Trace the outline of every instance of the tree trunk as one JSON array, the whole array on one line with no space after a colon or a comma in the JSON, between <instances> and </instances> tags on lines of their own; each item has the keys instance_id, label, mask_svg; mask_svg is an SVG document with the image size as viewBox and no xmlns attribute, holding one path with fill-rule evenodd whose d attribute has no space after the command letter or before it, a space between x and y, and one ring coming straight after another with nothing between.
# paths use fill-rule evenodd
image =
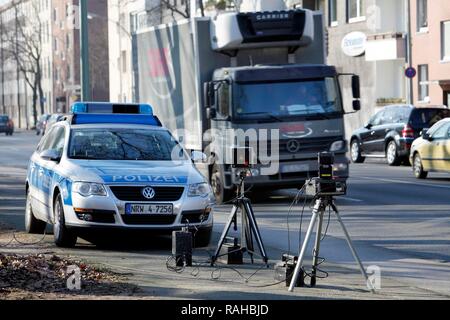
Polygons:
<instances>
[{"instance_id":1,"label":"tree trunk","mask_svg":"<svg viewBox=\"0 0 450 320\"><path fill-rule=\"evenodd\" d=\"M39 99L41 115L45 113L44 102L44 95L42 85L42 81L40 64L38 62L36 77L36 84L38 89L39 95Z\"/></svg>"},{"instance_id":2,"label":"tree trunk","mask_svg":"<svg viewBox=\"0 0 450 320\"><path fill-rule=\"evenodd\" d=\"M33 117L34 125L36 128L37 122L37 101L38 97L37 90L37 78L35 77L34 85L32 88L32 105Z\"/></svg>"}]
</instances>

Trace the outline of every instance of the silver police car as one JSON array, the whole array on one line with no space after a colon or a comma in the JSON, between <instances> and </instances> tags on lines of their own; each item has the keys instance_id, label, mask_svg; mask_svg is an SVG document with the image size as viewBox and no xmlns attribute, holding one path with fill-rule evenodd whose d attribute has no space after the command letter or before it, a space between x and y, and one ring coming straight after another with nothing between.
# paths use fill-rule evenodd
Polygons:
<instances>
[{"instance_id":1,"label":"silver police car","mask_svg":"<svg viewBox=\"0 0 450 320\"><path fill-rule=\"evenodd\" d=\"M71 247L76 244L78 235L85 230L93 231L106 228L150 230L169 232L187 226L197 231L195 240L196 246L207 246L210 240L213 224L212 206L215 200L207 181L194 166L193 161L204 161L203 153L193 152L189 157L183 148L161 124L149 105L117 105L106 103L77 103L72 108L72 114L54 125L42 139L30 160L26 182L27 198L25 220L26 230L30 233L44 233L47 224L53 224L54 239L57 246Z\"/></svg>"}]
</instances>

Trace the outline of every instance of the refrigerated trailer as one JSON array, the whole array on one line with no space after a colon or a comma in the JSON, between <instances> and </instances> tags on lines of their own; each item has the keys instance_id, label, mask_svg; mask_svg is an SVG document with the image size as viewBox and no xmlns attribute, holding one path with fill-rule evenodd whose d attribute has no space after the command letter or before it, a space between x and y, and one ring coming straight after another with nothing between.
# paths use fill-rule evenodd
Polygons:
<instances>
[{"instance_id":1,"label":"refrigerated trailer","mask_svg":"<svg viewBox=\"0 0 450 320\"><path fill-rule=\"evenodd\" d=\"M324 26L322 14L308 10L297 9L288 11L239 13L235 12L222 13L214 17L196 17L186 20L141 30L135 36L135 61L136 87L140 101L151 104L165 126L174 132L188 150L197 151L209 151L209 162L198 167L210 180L218 202L222 202L229 196L238 178L233 167L221 158L237 143L224 138L229 129L244 133L251 129L259 133L255 136L250 135L243 140L244 147L258 140L259 146L264 145L269 155L277 154L276 171L264 169L268 164L257 157L246 184L258 188L269 189L301 186L306 179L317 176L317 153L324 151L335 152L334 178L345 181L348 177L348 163L343 118L345 113L338 74L335 67L326 65L325 56ZM353 110L360 110L359 77L352 74ZM277 138L270 134L274 131L278 132ZM259 135L265 130L271 130L265 135ZM275 138L277 151L273 148Z\"/></svg>"}]
</instances>

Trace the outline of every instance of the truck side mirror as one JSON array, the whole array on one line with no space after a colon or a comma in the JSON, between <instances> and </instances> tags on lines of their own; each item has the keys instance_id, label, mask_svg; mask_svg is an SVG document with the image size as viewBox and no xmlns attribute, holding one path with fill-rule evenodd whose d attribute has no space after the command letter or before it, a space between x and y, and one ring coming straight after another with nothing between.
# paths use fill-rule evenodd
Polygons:
<instances>
[{"instance_id":1,"label":"truck side mirror","mask_svg":"<svg viewBox=\"0 0 450 320\"><path fill-rule=\"evenodd\" d=\"M359 99L361 98L360 91L360 77L357 75L353 75L352 78L352 86L353 98L355 99Z\"/></svg>"},{"instance_id":2,"label":"truck side mirror","mask_svg":"<svg viewBox=\"0 0 450 320\"><path fill-rule=\"evenodd\" d=\"M361 104L360 100L354 100L353 103L353 110L356 111L360 111L361 109Z\"/></svg>"},{"instance_id":3,"label":"truck side mirror","mask_svg":"<svg viewBox=\"0 0 450 320\"><path fill-rule=\"evenodd\" d=\"M204 85L204 100L205 106L206 108L210 108L213 104L214 106L215 98L215 94L214 83L210 82L206 82Z\"/></svg>"},{"instance_id":4,"label":"truck side mirror","mask_svg":"<svg viewBox=\"0 0 450 320\"><path fill-rule=\"evenodd\" d=\"M212 107L210 107L206 109L206 116L208 120L215 119L217 116L217 109Z\"/></svg>"}]
</instances>

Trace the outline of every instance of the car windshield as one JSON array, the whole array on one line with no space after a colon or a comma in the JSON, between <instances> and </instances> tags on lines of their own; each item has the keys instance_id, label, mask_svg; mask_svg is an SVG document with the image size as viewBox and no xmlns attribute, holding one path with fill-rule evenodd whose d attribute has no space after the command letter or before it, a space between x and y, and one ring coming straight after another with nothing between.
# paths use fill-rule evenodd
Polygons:
<instances>
[{"instance_id":1,"label":"car windshield","mask_svg":"<svg viewBox=\"0 0 450 320\"><path fill-rule=\"evenodd\" d=\"M432 108L424 108L420 109L416 109L412 112L411 119L411 123L413 127L420 128L431 127L439 121L445 118L450 117L450 110L446 109Z\"/></svg>"},{"instance_id":2,"label":"car windshield","mask_svg":"<svg viewBox=\"0 0 450 320\"><path fill-rule=\"evenodd\" d=\"M6 116L0 116L0 122L7 122L8 121L8 117Z\"/></svg>"},{"instance_id":3,"label":"car windshield","mask_svg":"<svg viewBox=\"0 0 450 320\"><path fill-rule=\"evenodd\" d=\"M234 95L236 104L235 116L240 119L255 118L259 119L264 118L270 119L312 116L325 117L331 114L342 113L342 107L339 96L336 78L326 78L324 79L290 82L238 84L235 85Z\"/></svg>"},{"instance_id":4,"label":"car windshield","mask_svg":"<svg viewBox=\"0 0 450 320\"><path fill-rule=\"evenodd\" d=\"M162 161L183 160L187 159L185 152L180 145L171 135L168 131L164 130L140 129L76 129L72 131L69 147L68 157L74 159L97 160L143 160Z\"/></svg>"}]
</instances>

